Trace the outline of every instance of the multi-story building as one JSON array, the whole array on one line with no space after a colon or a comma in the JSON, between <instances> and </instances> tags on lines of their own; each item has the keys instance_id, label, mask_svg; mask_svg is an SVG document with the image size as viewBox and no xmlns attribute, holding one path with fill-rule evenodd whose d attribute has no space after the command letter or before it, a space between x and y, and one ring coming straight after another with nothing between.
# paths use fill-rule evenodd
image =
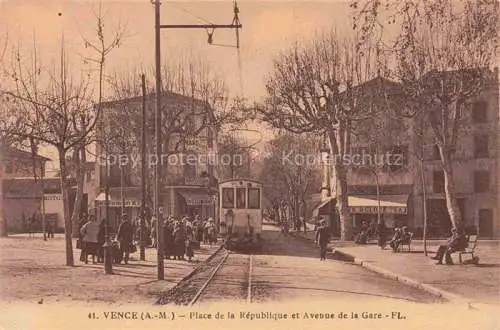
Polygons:
<instances>
[{"instance_id":1,"label":"multi-story building","mask_svg":"<svg viewBox=\"0 0 500 330\"><path fill-rule=\"evenodd\" d=\"M43 171L45 171L45 164L49 159L36 154L34 158L32 153L4 145L0 145L0 234L4 235L9 232L16 232L25 231L30 225L27 220L39 216L42 196L42 187L40 181L35 182L34 178L35 174L39 179Z\"/></svg>"},{"instance_id":2,"label":"multi-story building","mask_svg":"<svg viewBox=\"0 0 500 330\"><path fill-rule=\"evenodd\" d=\"M360 166L351 162L348 167L348 202L350 209L352 225L356 228L364 221L373 222L377 221L379 214L388 227L404 224L410 227L418 235L422 233L426 211L428 234L432 236L447 235L451 226L444 193L444 177L439 154L431 127L426 127L419 135L417 129L421 122L418 116L401 120L401 116L392 116L401 109L397 102L388 102L390 106L372 116L367 126L376 127L375 131L355 132L352 138L350 156L357 155L358 159L372 161L372 167L362 161ZM500 148L499 139L500 131L499 119L498 70L494 70L497 78L489 84L477 98L471 99L467 108L462 109L457 139L457 147L452 159L455 184L455 193L466 230L477 233L482 237L498 237L500 212L499 207L499 164ZM397 101L399 93L398 83L379 78L368 82L358 87L364 89L364 95L371 95L383 83L386 94L385 102L393 96ZM334 197L325 196L320 206L326 209L328 200L334 201ZM331 184L332 196L336 196L336 181L332 179ZM333 232L338 231L338 222L332 220ZM402 164L394 164L395 157L401 158ZM383 158L372 157L379 155Z\"/></svg>"},{"instance_id":3,"label":"multi-story building","mask_svg":"<svg viewBox=\"0 0 500 330\"><path fill-rule=\"evenodd\" d=\"M161 165L161 204L165 215L181 216L186 215L215 216L217 146L215 120L212 108L205 102L178 94L166 92L161 96L162 114L162 150L160 159L157 159L155 151L155 98L153 93L145 97L146 128L146 138L144 155L146 188L144 193L147 210L152 210L154 202L154 170L157 163ZM89 202L91 208L95 208L99 218L105 217L105 196L106 178L109 177L109 216L111 221L117 221L122 212L133 218L140 215L142 196L141 182L142 176L141 134L142 130L142 97L135 97L102 104L105 123L102 127L112 132L118 132L117 137L127 134L128 144L110 143L115 148L109 148L106 156L105 143L96 147L98 159L96 165L99 170L97 189L99 193L95 200ZM121 155L123 160L121 169L117 161ZM106 176L106 159L108 159L108 176ZM115 120L111 118L123 118L123 120Z\"/></svg>"}]
</instances>

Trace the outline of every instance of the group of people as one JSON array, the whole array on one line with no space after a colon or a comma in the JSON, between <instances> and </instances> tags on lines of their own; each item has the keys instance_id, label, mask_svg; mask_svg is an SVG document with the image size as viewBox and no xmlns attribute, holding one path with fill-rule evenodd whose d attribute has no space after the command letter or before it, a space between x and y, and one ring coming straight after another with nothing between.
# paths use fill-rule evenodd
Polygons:
<instances>
[{"instance_id":1,"label":"group of people","mask_svg":"<svg viewBox=\"0 0 500 330\"><path fill-rule=\"evenodd\" d=\"M307 222L305 218L304 217L300 217L293 220L293 227L295 231L300 231L303 229L304 233L307 233ZM289 231L290 230L289 223L288 219L283 219L279 224L281 228L282 233L286 235ZM312 220L313 224L314 222L318 223L319 219L313 218Z\"/></svg>"},{"instance_id":2,"label":"group of people","mask_svg":"<svg viewBox=\"0 0 500 330\"><path fill-rule=\"evenodd\" d=\"M199 216L191 217L183 217L180 221L171 215L169 218L162 222L162 226L164 242L164 255L166 259L183 260L187 257L190 262L194 255L194 249L198 247L202 241L206 244L212 244L217 242L217 234L215 222L213 218L209 218L205 220L201 220Z\"/></svg>"},{"instance_id":3,"label":"group of people","mask_svg":"<svg viewBox=\"0 0 500 330\"><path fill-rule=\"evenodd\" d=\"M93 214L87 218L86 216L82 217L80 224L80 246L81 252L80 257L80 261L88 263L88 256L91 255L93 264L94 263L104 262L104 247L106 231L104 219L98 222ZM111 247L112 248L113 260L119 262L123 261L127 264L131 254L135 249L133 242L134 227L126 215L122 215L122 221L119 227L114 241ZM111 233L111 228L108 228L108 233Z\"/></svg>"},{"instance_id":4,"label":"group of people","mask_svg":"<svg viewBox=\"0 0 500 330\"><path fill-rule=\"evenodd\" d=\"M213 244L217 242L217 233L215 221L211 218L201 220L199 216L191 217L186 216L180 219L171 216L162 222L160 227L162 231L164 239L163 251L166 259L185 260L185 256L190 262L194 255L194 249L199 247L201 242L208 244ZM80 235L81 261L87 263L89 255L92 256L92 263L104 262L104 251L103 246L105 242L105 219L98 222L94 216L90 215L89 217L83 216L79 227ZM141 234L140 217L131 222L127 216L122 214L122 219L114 238L111 242L112 255L115 262L128 264L130 258L130 254L136 252L136 244L141 240ZM145 222L145 232L144 239L150 238L151 247L157 247L157 225L158 219L154 214L150 221ZM108 233L112 233L113 229L108 227Z\"/></svg>"},{"instance_id":5,"label":"group of people","mask_svg":"<svg viewBox=\"0 0 500 330\"><path fill-rule=\"evenodd\" d=\"M435 256L430 259L437 260L437 264L443 264L443 260L448 265L454 264L451 257L452 253L465 250L468 245L468 240L463 229L459 228L451 228L451 235L448 240L447 243L439 246ZM387 233L388 231L383 222L375 225L377 226L370 226L365 222L363 222L360 231L355 238L355 243L362 244L366 243L367 237L372 233L376 234L379 246L384 249L387 243ZM325 260L326 258L327 246L330 239L330 231L326 224L325 220L321 219L319 225L316 229L315 242L320 247L320 260ZM401 244L407 243L411 238L411 234L406 225L401 227L395 227L392 239L388 242L393 251L396 252Z\"/></svg>"}]
</instances>

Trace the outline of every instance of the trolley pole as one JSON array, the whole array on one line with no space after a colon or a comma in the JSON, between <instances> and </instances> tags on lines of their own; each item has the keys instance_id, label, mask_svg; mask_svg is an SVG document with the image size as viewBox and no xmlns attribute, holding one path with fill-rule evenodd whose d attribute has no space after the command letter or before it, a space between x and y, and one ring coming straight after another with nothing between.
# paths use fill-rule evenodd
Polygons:
<instances>
[{"instance_id":1,"label":"trolley pole","mask_svg":"<svg viewBox=\"0 0 500 330\"><path fill-rule=\"evenodd\" d=\"M141 206L140 229L140 260L145 260L145 232L146 200L146 95L145 76L144 74L141 75L142 91L142 129L141 136L142 134L141 143Z\"/></svg>"},{"instance_id":2,"label":"trolley pole","mask_svg":"<svg viewBox=\"0 0 500 330\"><path fill-rule=\"evenodd\" d=\"M161 94L161 71L160 64L161 60L160 43L160 0L155 0L155 70L156 88L155 99L156 103L155 112L155 130L156 152L155 177L155 195L154 199L155 205L154 207L157 219L156 223L157 237L157 280L164 280L164 268L163 245L162 224L161 226L160 210L162 201L161 196L161 170L162 166L161 161L162 146L161 133L161 110L160 106Z\"/></svg>"},{"instance_id":3,"label":"trolley pole","mask_svg":"<svg viewBox=\"0 0 500 330\"><path fill-rule=\"evenodd\" d=\"M162 227L163 217L159 210L163 210L162 206L161 191L161 171L162 167L161 160L162 147L161 134L161 109L160 105L161 91L161 72L160 29L203 29L207 30L212 29L208 36L208 43L212 44L213 33L217 28L226 29L236 29L237 48L239 48L239 31L242 27L239 20L239 10L235 1L234 4L234 17L232 23L223 25L217 24L204 24L194 25L190 24L164 25L160 24L160 0L153 0L155 8L155 77L156 83L155 132L156 150L154 211L157 217L157 276L158 280L164 280L164 274L163 238L163 232Z\"/></svg>"}]
</instances>

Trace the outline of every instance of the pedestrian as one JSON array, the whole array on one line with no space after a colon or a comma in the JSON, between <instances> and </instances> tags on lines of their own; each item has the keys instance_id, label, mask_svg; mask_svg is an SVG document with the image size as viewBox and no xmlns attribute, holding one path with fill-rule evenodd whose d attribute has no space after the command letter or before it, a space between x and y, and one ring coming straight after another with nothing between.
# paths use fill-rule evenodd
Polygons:
<instances>
[{"instance_id":1,"label":"pedestrian","mask_svg":"<svg viewBox=\"0 0 500 330\"><path fill-rule=\"evenodd\" d=\"M106 235L106 230L105 226L106 222L105 219L102 219L99 224L98 235L98 247L99 245L98 252L98 258L97 262L99 263L99 262L103 263L104 261L104 246Z\"/></svg>"},{"instance_id":2,"label":"pedestrian","mask_svg":"<svg viewBox=\"0 0 500 330\"><path fill-rule=\"evenodd\" d=\"M208 241L210 245L217 243L217 235L215 223L214 219L211 216L208 220L207 225L207 231Z\"/></svg>"},{"instance_id":3,"label":"pedestrian","mask_svg":"<svg viewBox=\"0 0 500 330\"><path fill-rule=\"evenodd\" d=\"M463 230L459 230L456 228L451 228L451 236L448 240L446 244L440 245L435 256L431 259L438 260L437 264L442 264L443 255L445 257L445 261L447 265L452 265L453 263L451 256L451 253L465 250L468 244L467 238L463 232Z\"/></svg>"},{"instance_id":4,"label":"pedestrian","mask_svg":"<svg viewBox=\"0 0 500 330\"><path fill-rule=\"evenodd\" d=\"M387 241L387 229L385 225L383 218L381 222L377 224L376 231L378 239L378 245L381 249L385 249L385 248Z\"/></svg>"},{"instance_id":5,"label":"pedestrian","mask_svg":"<svg viewBox=\"0 0 500 330\"><path fill-rule=\"evenodd\" d=\"M151 221L151 225L150 236L152 244L150 245L154 248L158 247L157 246L157 220L158 222L156 215L153 215Z\"/></svg>"},{"instance_id":6,"label":"pedestrian","mask_svg":"<svg viewBox=\"0 0 500 330\"><path fill-rule=\"evenodd\" d=\"M321 219L315 235L315 243L319 245L320 251L320 260L325 260L326 258L327 245L328 245L330 238L330 234L329 229L326 225L326 224L325 220Z\"/></svg>"},{"instance_id":7,"label":"pedestrian","mask_svg":"<svg viewBox=\"0 0 500 330\"><path fill-rule=\"evenodd\" d=\"M184 260L185 248L186 234L184 226L182 222L183 221L177 221L175 225L174 226L173 236L174 244L174 260Z\"/></svg>"},{"instance_id":8,"label":"pedestrian","mask_svg":"<svg viewBox=\"0 0 500 330\"><path fill-rule=\"evenodd\" d=\"M88 255L91 254L92 256L92 261L95 265L96 262L95 257L98 256L99 251L98 238L99 229L99 225L96 221L94 216L92 214L86 223L81 227L80 232L82 237L82 249L83 259L81 256L81 260L87 264L88 262Z\"/></svg>"},{"instance_id":9,"label":"pedestrian","mask_svg":"<svg viewBox=\"0 0 500 330\"><path fill-rule=\"evenodd\" d=\"M81 234L81 230L83 226L87 223L88 219L87 219L85 214L82 214L79 219L78 228L78 232L79 236L78 238L80 246L81 252L80 257L80 261L84 262L85 261L84 252L84 248L83 235Z\"/></svg>"},{"instance_id":10,"label":"pedestrian","mask_svg":"<svg viewBox=\"0 0 500 330\"><path fill-rule=\"evenodd\" d=\"M56 225L56 220L54 219L49 219L47 222L47 238L54 238L54 236Z\"/></svg>"},{"instance_id":11,"label":"pedestrian","mask_svg":"<svg viewBox=\"0 0 500 330\"><path fill-rule=\"evenodd\" d=\"M304 234L307 234L307 222L305 218L306 217L301 217L300 219L303 226Z\"/></svg>"},{"instance_id":12,"label":"pedestrian","mask_svg":"<svg viewBox=\"0 0 500 330\"><path fill-rule=\"evenodd\" d=\"M194 246L193 248L194 240L194 229L191 223L188 221L186 224L186 232L185 249L186 255L188 259L188 262L192 262L191 261L194 256Z\"/></svg>"},{"instance_id":13,"label":"pedestrian","mask_svg":"<svg viewBox=\"0 0 500 330\"><path fill-rule=\"evenodd\" d=\"M165 259L169 260L170 258L174 253L175 247L174 249L173 230L173 218L171 215L164 223L163 227L164 241L164 251Z\"/></svg>"},{"instance_id":14,"label":"pedestrian","mask_svg":"<svg viewBox=\"0 0 500 330\"><path fill-rule=\"evenodd\" d=\"M123 257L124 263L128 264L130 253L134 252L133 251L133 227L128 218L124 213L122 216L122 222L119 227L117 235L117 239L120 244L120 251Z\"/></svg>"}]
</instances>

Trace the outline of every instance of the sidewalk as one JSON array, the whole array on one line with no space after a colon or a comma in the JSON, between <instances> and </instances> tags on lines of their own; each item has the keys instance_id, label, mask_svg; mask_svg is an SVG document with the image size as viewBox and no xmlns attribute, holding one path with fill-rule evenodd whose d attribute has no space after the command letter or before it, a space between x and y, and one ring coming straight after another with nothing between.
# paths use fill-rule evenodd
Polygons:
<instances>
[{"instance_id":1,"label":"sidewalk","mask_svg":"<svg viewBox=\"0 0 500 330\"><path fill-rule=\"evenodd\" d=\"M215 252L219 246L204 246L199 250L195 250L195 256L192 263L181 261L165 260L165 280L157 281L156 250L150 248L146 250L146 261L140 261L138 252L132 255L132 259L128 265L119 265L113 264L113 275L104 275L104 264L92 264L90 256L88 265L79 261L80 250L76 249L73 241L75 267L65 267L65 247L63 235L57 235L56 238L45 241L39 235L35 238L30 238L25 235L14 235L7 238L0 238L0 302L5 303L14 303L18 302L51 304L58 303L77 303L87 305L93 305L100 303L117 306L130 303L139 304L154 304L160 292L168 290L189 274L202 262Z\"/></svg>"},{"instance_id":2,"label":"sidewalk","mask_svg":"<svg viewBox=\"0 0 500 330\"><path fill-rule=\"evenodd\" d=\"M412 241L412 252L393 253L390 248L382 250L374 244L362 245L356 245L352 242L346 242L332 241L329 246L342 258L352 261L385 276L394 278L411 285L416 285L427 291L443 296L449 299L457 299L464 298L468 301L489 304L499 304L500 278L500 242L492 240L479 241L475 252L479 258L479 265L458 265L458 254L452 254L455 265L450 266L444 265L435 265L436 261L431 259L440 244L444 244L447 240L434 240L427 243L428 256L424 256L423 241ZM314 233L308 232L305 236L303 232L299 235L310 240L314 240ZM471 257L466 255L464 259Z\"/></svg>"}]
</instances>

